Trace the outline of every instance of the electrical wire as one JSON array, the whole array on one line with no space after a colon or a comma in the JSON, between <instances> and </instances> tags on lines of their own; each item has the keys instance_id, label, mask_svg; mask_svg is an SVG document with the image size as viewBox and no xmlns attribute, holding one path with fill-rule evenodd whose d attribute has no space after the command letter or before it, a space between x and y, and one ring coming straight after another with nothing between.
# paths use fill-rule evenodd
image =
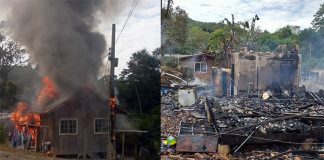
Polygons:
<instances>
[{"instance_id":1,"label":"electrical wire","mask_svg":"<svg viewBox=\"0 0 324 160\"><path fill-rule=\"evenodd\" d=\"M115 43L117 44L118 41L123 31L124 30L127 23L132 14L135 9L137 5L139 0L134 0L134 1L129 13L123 26L122 29L118 35Z\"/></svg>"},{"instance_id":2,"label":"electrical wire","mask_svg":"<svg viewBox=\"0 0 324 160\"><path fill-rule=\"evenodd\" d=\"M116 45L122 33L123 32L128 21L131 16L137 5L139 0L134 0L134 1L129 12L124 24L120 32L119 33L115 42ZM103 56L100 60L102 60L110 54L108 52L107 54Z\"/></svg>"}]
</instances>

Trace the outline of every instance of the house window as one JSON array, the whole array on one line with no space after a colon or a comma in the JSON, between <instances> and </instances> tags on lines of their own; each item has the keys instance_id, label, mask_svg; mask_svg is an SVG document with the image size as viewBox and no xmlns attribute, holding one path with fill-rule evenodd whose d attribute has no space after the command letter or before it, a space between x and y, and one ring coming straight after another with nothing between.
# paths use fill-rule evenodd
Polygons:
<instances>
[{"instance_id":1,"label":"house window","mask_svg":"<svg viewBox=\"0 0 324 160\"><path fill-rule=\"evenodd\" d=\"M195 72L207 72L207 63L205 62L195 62Z\"/></svg>"},{"instance_id":2,"label":"house window","mask_svg":"<svg viewBox=\"0 0 324 160\"><path fill-rule=\"evenodd\" d=\"M96 134L107 133L108 131L108 119L106 118L94 118L94 133Z\"/></svg>"},{"instance_id":3,"label":"house window","mask_svg":"<svg viewBox=\"0 0 324 160\"><path fill-rule=\"evenodd\" d=\"M77 134L78 128L78 122L76 118L69 118L65 119L60 119L59 128L59 134L62 135L73 135Z\"/></svg>"}]
</instances>

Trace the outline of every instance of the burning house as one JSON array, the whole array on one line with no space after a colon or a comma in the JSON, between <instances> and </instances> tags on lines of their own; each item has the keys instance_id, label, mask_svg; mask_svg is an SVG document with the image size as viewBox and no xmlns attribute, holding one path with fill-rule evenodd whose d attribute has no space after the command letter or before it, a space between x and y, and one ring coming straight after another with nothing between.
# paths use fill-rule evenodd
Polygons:
<instances>
[{"instance_id":1,"label":"burning house","mask_svg":"<svg viewBox=\"0 0 324 160\"><path fill-rule=\"evenodd\" d=\"M69 155L87 156L91 157L104 155L107 151L108 119L107 117L109 109L107 99L101 95L90 91L84 91L79 94L70 98L57 100L53 103L37 113L28 111L28 105L23 102L17 103L16 110L11 116L11 120L15 123L15 128L11 133L17 133L31 135L30 142L25 143L31 146L24 149L32 149L43 152L47 152L55 156L64 155L64 156ZM121 114L126 114L126 112L117 107L116 112L115 111L117 117ZM55 93L55 91L51 91L47 89L47 93ZM115 129L126 129L119 126ZM13 138L11 143L16 143ZM42 96L39 96L38 99L39 101ZM20 143L20 145L26 145L21 143Z\"/></svg>"},{"instance_id":2,"label":"burning house","mask_svg":"<svg viewBox=\"0 0 324 160\"><path fill-rule=\"evenodd\" d=\"M51 142L51 152L54 155L65 155L82 154L105 153L107 150L107 143L108 121L107 115L108 112L107 101L101 97L98 96L91 93L85 93L69 99L63 102L48 108L41 113L41 125L46 126L46 128L41 128L39 131L38 142ZM41 149L41 144L37 147Z\"/></svg>"}]
</instances>

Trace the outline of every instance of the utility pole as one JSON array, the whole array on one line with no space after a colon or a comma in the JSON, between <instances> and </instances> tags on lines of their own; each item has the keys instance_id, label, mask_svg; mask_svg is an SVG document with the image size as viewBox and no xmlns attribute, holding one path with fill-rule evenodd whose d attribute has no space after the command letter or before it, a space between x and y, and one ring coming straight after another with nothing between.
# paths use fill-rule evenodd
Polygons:
<instances>
[{"instance_id":1,"label":"utility pole","mask_svg":"<svg viewBox=\"0 0 324 160\"><path fill-rule=\"evenodd\" d=\"M110 79L109 100L108 119L109 126L108 129L108 135L107 154L107 158L108 160L112 160L115 159L115 155L114 155L116 151L115 152L114 146L116 138L114 131L115 125L115 112L116 102L115 91L114 93L115 86L114 79L115 75L114 70L116 66L117 68L118 63L118 59L115 58L115 24L112 24L112 32L111 47L110 56L108 56L108 61L109 59L111 64L110 69Z\"/></svg>"}]
</instances>

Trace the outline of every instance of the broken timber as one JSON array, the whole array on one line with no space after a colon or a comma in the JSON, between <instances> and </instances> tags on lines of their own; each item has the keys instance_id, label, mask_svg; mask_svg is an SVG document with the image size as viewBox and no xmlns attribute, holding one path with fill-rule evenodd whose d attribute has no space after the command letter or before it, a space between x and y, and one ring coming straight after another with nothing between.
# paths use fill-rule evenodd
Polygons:
<instances>
[{"instance_id":1,"label":"broken timber","mask_svg":"<svg viewBox=\"0 0 324 160\"><path fill-rule=\"evenodd\" d=\"M295 114L297 115L292 115L281 117L276 118L263 121L264 122L255 123L247 126L241 127L234 129L230 130L220 133L221 134L232 133L238 131L247 129L259 126L260 125L261 125L272 122L280 121L288 119L300 118L303 117L308 116L308 114Z\"/></svg>"}]
</instances>

